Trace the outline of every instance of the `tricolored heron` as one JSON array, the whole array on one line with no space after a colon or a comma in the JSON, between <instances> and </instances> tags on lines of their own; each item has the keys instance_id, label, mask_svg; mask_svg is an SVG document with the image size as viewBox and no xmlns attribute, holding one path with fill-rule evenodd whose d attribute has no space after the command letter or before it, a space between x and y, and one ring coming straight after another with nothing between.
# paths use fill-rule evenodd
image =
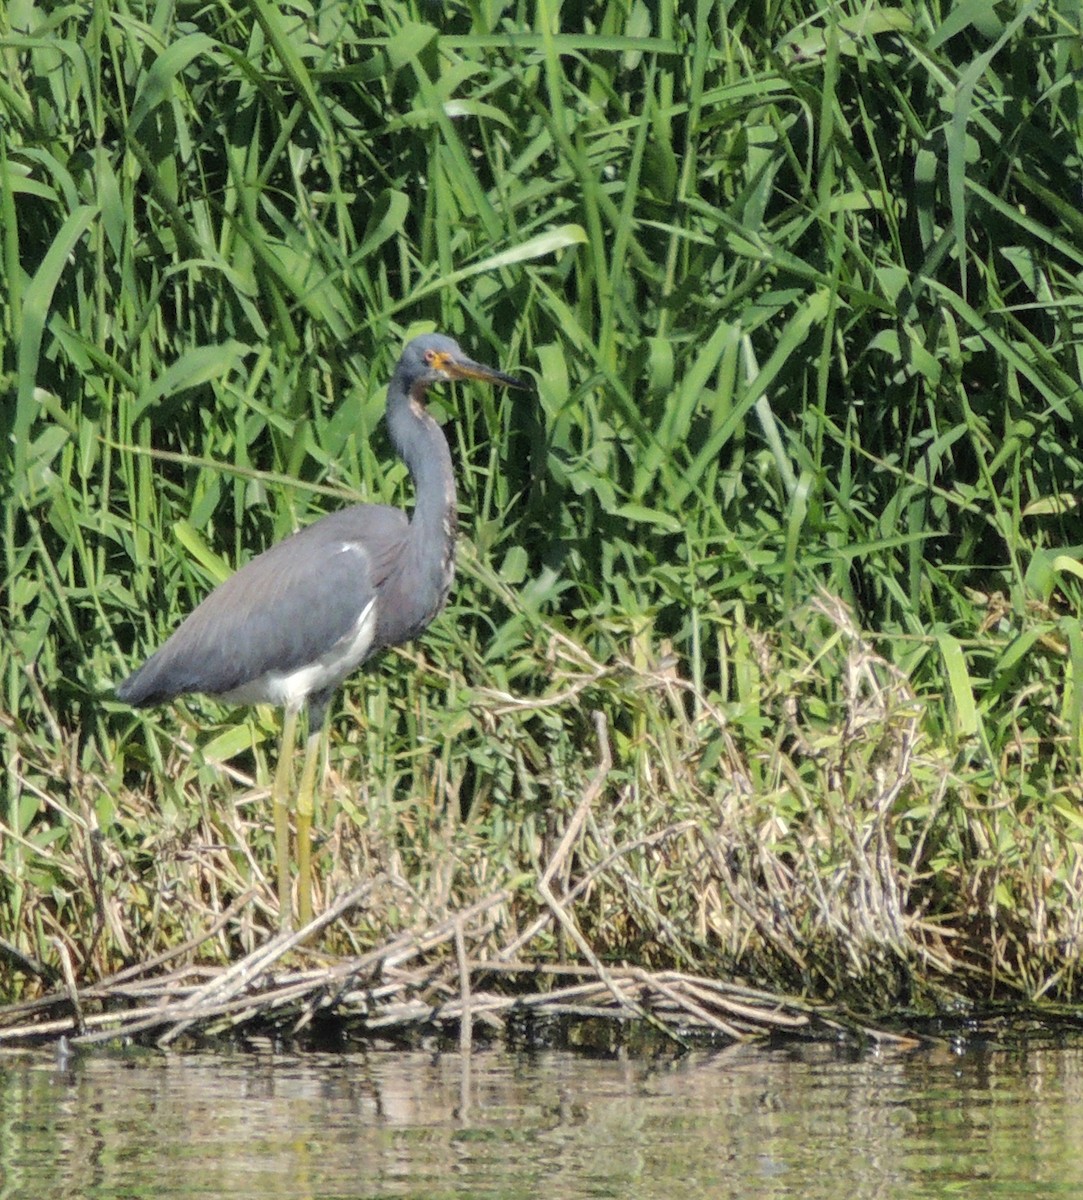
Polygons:
<instances>
[{"instance_id":1,"label":"tricolored heron","mask_svg":"<svg viewBox=\"0 0 1083 1200\"><path fill-rule=\"evenodd\" d=\"M474 379L516 387L529 386L513 377L470 360L451 337L431 333L413 339L403 350L388 387L386 418L392 442L407 466L416 492L412 518L397 508L374 504L358 505L329 515L269 548L212 591L153 656L117 687L118 698L139 708L159 704L188 693L203 693L232 703L277 705L285 709L279 758L272 786L280 918L286 924L291 913L288 829L290 767L300 709L308 706L308 735L296 806L301 924L311 919L310 834L320 736L331 697L342 679L379 651L418 636L443 608L452 581L457 520L455 483L449 447L440 428L423 406L429 386L443 380Z\"/></svg>"}]
</instances>

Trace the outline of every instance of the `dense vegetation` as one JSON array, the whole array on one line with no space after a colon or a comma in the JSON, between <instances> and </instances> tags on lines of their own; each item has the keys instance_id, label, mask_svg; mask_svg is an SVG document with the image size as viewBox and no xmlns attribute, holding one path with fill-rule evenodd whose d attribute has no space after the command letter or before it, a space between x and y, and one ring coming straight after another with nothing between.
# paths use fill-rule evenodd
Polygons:
<instances>
[{"instance_id":1,"label":"dense vegetation","mask_svg":"<svg viewBox=\"0 0 1083 1200\"><path fill-rule=\"evenodd\" d=\"M438 398L461 480L464 536L453 602L421 642L372 665L336 705L318 871L325 897L368 872L375 896L350 938L421 923L506 883L514 896L477 938L477 953L496 952L546 908L534 884L577 814L551 883L600 957L680 964L882 1005L967 995L1077 997L1083 929L1083 636L1080 631L1083 252L1080 0L1017 4L800 0L408 3L9 2L0 14L0 304L3 560L0 936L40 963L57 964L59 938L84 976L182 942L235 903L216 946L228 955L274 926L267 774L278 718L199 701L138 715L112 700L111 687L234 565L324 510L360 498L410 505L410 485L381 428L383 387L405 336L435 326L482 360L535 375L536 399L463 387ZM542 957L573 949L543 929L521 952ZM19 990L27 977L11 958L0 969L0 991Z\"/></svg>"}]
</instances>

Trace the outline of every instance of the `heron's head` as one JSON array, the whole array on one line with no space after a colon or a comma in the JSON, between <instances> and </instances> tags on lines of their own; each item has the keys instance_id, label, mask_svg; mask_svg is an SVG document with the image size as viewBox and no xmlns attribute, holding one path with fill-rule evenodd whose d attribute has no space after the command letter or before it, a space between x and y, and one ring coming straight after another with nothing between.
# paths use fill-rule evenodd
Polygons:
<instances>
[{"instance_id":1,"label":"heron's head","mask_svg":"<svg viewBox=\"0 0 1083 1200\"><path fill-rule=\"evenodd\" d=\"M397 370L402 373L407 387L412 392L438 382L461 379L475 379L495 384L519 388L530 387L524 381L476 362L466 356L455 340L444 335L432 333L413 338L404 348Z\"/></svg>"}]
</instances>

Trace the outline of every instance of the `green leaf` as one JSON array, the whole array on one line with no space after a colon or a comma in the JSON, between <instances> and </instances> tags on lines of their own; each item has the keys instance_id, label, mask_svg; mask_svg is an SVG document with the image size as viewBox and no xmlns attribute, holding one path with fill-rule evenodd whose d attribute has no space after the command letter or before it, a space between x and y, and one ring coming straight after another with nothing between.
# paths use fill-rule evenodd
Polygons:
<instances>
[{"instance_id":1,"label":"green leaf","mask_svg":"<svg viewBox=\"0 0 1083 1200\"><path fill-rule=\"evenodd\" d=\"M181 353L139 396L132 409L132 422L141 418L151 406L165 398L225 377L237 370L243 357L249 353L250 348L238 342L230 341L221 344L189 348Z\"/></svg>"},{"instance_id":2,"label":"green leaf","mask_svg":"<svg viewBox=\"0 0 1083 1200\"><path fill-rule=\"evenodd\" d=\"M944 633L937 635L937 642L947 678L948 690L955 719L955 736L959 739L965 739L977 735L981 728L972 685L964 653L958 640L949 634Z\"/></svg>"},{"instance_id":3,"label":"green leaf","mask_svg":"<svg viewBox=\"0 0 1083 1200\"><path fill-rule=\"evenodd\" d=\"M199 563L215 583L220 583L230 576L233 572L228 563L213 551L196 529L186 521L181 520L174 523L173 532L176 538L194 560Z\"/></svg>"}]
</instances>

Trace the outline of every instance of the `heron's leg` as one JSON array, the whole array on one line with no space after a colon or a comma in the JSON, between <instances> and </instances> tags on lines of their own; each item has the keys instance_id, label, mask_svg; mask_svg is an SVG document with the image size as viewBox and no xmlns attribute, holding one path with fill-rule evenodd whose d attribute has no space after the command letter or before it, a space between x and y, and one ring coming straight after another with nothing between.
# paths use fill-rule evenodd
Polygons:
<instances>
[{"instance_id":1,"label":"heron's leg","mask_svg":"<svg viewBox=\"0 0 1083 1200\"><path fill-rule=\"evenodd\" d=\"M297 816L296 827L298 847L299 881L299 922L303 927L312 919L311 844L311 830L314 807L317 768L321 757L322 730L320 725L310 729L306 743L304 762L297 800Z\"/></svg>"},{"instance_id":2,"label":"heron's leg","mask_svg":"<svg viewBox=\"0 0 1083 1200\"><path fill-rule=\"evenodd\" d=\"M287 708L284 716L278 759L273 786L273 806L280 925L289 925L292 913L289 864L289 804L292 758L296 740L297 710Z\"/></svg>"}]
</instances>

